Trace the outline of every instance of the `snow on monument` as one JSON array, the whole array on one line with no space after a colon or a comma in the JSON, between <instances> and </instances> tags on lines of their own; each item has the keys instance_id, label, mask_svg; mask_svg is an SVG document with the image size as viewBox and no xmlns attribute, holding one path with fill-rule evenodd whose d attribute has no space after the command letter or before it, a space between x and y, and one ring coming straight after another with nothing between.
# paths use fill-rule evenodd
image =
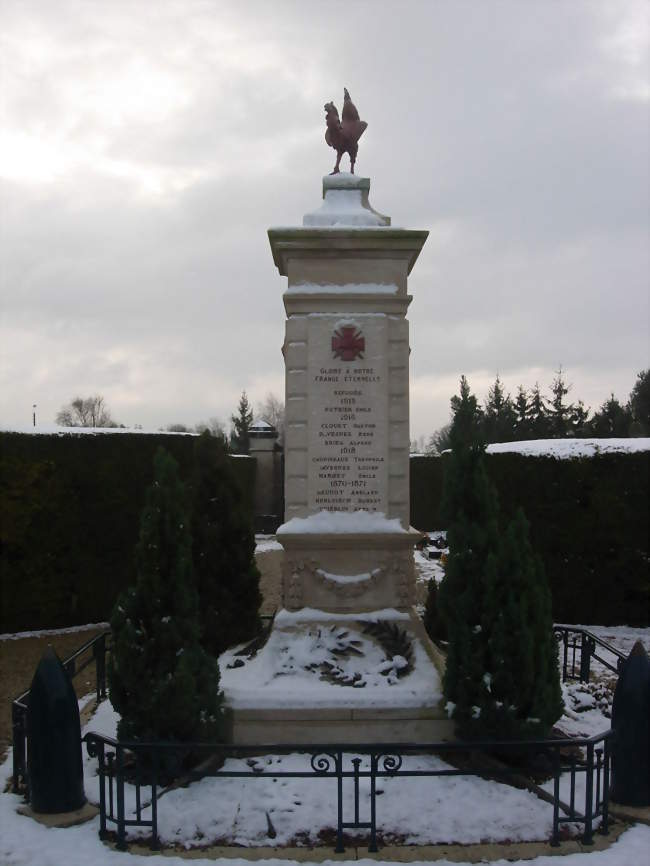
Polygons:
<instances>
[{"instance_id":1,"label":"snow on monument","mask_svg":"<svg viewBox=\"0 0 650 866\"><path fill-rule=\"evenodd\" d=\"M230 670L225 659L223 686L234 711L236 742L283 742L431 740L449 735L449 724L440 709L439 658L414 610L414 545L420 536L409 524L409 349L407 280L429 232L391 227L389 218L373 210L369 202L370 179L338 172L323 178L323 204L303 218L302 226L268 230L274 263L288 282L283 297L287 317L283 350L286 375L285 457L285 522L277 532L284 550L282 610L277 617L269 640L256 656ZM334 142L331 106L328 102L328 134ZM342 121L350 111L347 94Z\"/></svg>"}]
</instances>

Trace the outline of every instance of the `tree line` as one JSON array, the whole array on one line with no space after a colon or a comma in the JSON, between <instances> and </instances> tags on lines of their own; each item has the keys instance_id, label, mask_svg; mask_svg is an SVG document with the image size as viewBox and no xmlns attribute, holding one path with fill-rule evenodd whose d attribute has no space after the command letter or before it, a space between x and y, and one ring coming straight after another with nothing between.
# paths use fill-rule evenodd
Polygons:
<instances>
[{"instance_id":1,"label":"tree line","mask_svg":"<svg viewBox=\"0 0 650 866\"><path fill-rule=\"evenodd\" d=\"M520 384L514 398L507 391L498 374L482 407L476 399L472 419L475 432L485 444L536 439L583 437L629 437L650 435L650 369L640 371L627 402L622 404L613 393L592 416L581 399L571 403L568 396L573 386L566 381L564 372L560 366L551 384L548 396L543 394L538 383L529 391ZM451 447L453 422L463 396L472 393L467 379L463 374L460 381L460 394L451 398L452 421L434 433L426 450L432 453L439 453Z\"/></svg>"},{"instance_id":2,"label":"tree line","mask_svg":"<svg viewBox=\"0 0 650 866\"><path fill-rule=\"evenodd\" d=\"M169 424L158 429L167 432L208 434L218 437L234 454L249 454L249 430L254 422L253 408L244 389L241 394L236 412L230 416L231 426L228 434L225 424L216 417L190 425L178 422ZM115 421L102 395L91 395L87 397L77 396L59 410L55 419L58 425L68 427L101 428L122 428L126 426ZM259 419L272 425L278 432L278 439L282 444L284 433L284 403L270 391L264 401L259 404L256 411ZM141 425L135 425L135 429L141 429Z\"/></svg>"}]
</instances>

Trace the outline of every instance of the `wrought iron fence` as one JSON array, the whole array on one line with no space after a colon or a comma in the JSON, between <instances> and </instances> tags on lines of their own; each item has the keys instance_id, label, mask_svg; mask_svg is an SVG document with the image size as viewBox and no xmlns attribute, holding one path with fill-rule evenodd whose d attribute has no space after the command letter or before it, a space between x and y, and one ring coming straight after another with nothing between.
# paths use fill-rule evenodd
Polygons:
<instances>
[{"instance_id":1,"label":"wrought iron fence","mask_svg":"<svg viewBox=\"0 0 650 866\"><path fill-rule=\"evenodd\" d=\"M219 769L208 770L204 759L201 771L190 771L183 777L183 783L209 776L224 778L296 778L335 779L337 788L336 853L344 851L344 831L352 829L369 830L368 852L377 852L377 780L388 778L479 776L501 779L522 773L522 766L499 763L497 770L491 754L508 755L516 759L545 760L553 782L553 793L544 796L553 808L551 845L559 845L561 825L568 823L584 825L582 844L592 844L595 822L600 818L600 833L608 834L608 804L611 760L610 755L611 730L590 738L495 742L438 742L426 744L345 744L281 745L273 744L250 746L197 743L191 744L123 742L92 732L84 736L88 754L98 760L100 824L99 836L103 839L109 835L109 824L114 828L118 850L127 849L127 827L137 827L151 830L150 846L154 851L160 847L157 802L161 794L161 778L170 763L189 753L195 757L212 758ZM282 770L253 768L246 770L224 769L223 762L226 757L302 753L305 758L304 769ZM443 756L465 755L460 767L413 769L405 765L404 757L424 754ZM360 779L370 779L368 812L361 815ZM577 808L576 777L582 773L586 775L584 809ZM125 805L125 787L128 783L135 788L135 808L128 815ZM344 787L351 784L353 799L351 814L345 814ZM561 800L561 783L564 772L568 774L569 802ZM582 750L582 758L566 758L567 751L575 756L577 746Z\"/></svg>"},{"instance_id":2,"label":"wrought iron fence","mask_svg":"<svg viewBox=\"0 0 650 866\"><path fill-rule=\"evenodd\" d=\"M554 634L562 649L562 681L577 680L581 682L589 682L591 670L591 662L594 658L607 669L618 675L625 660L625 655L614 647L587 629L581 627L561 624L555 624L553 628Z\"/></svg>"},{"instance_id":3,"label":"wrought iron fence","mask_svg":"<svg viewBox=\"0 0 650 866\"><path fill-rule=\"evenodd\" d=\"M72 679L92 664L95 664L96 682L96 697L97 703L106 698L106 655L110 648L111 631L106 631L88 641L62 662L65 668ZM22 788L26 788L27 756L28 745L27 738L26 722L29 697L29 690L26 691L12 701L13 776L12 785L13 792L17 792Z\"/></svg>"}]
</instances>

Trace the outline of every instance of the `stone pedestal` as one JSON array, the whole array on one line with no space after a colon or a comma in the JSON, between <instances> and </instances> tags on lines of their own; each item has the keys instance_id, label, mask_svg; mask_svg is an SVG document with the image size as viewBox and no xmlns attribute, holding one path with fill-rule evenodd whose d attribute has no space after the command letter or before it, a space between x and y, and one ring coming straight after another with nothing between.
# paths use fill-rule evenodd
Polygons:
<instances>
[{"instance_id":1,"label":"stone pedestal","mask_svg":"<svg viewBox=\"0 0 650 866\"><path fill-rule=\"evenodd\" d=\"M239 742L329 740L339 742L430 740L450 736L451 727L440 707L440 660L414 612L414 545L420 535L409 526L409 350L407 278L429 233L391 227L389 218L370 208L368 179L342 174L323 178L323 205L303 218L303 227L269 229L274 263L289 283L283 297L287 318L283 351L286 370L285 435L285 522L276 535L283 547L283 619L277 620L268 644L249 665L249 691L242 690L226 658L222 683L234 709L235 739Z\"/></svg>"},{"instance_id":2,"label":"stone pedestal","mask_svg":"<svg viewBox=\"0 0 650 866\"><path fill-rule=\"evenodd\" d=\"M269 236L276 266L289 279L284 301L287 316L284 352L286 370L285 525L279 538L285 549L284 600L288 609L306 606L330 610L369 609L388 606L404 607L413 603L413 531L409 527L409 351L407 278L429 233L389 227L391 220L369 207L369 179L342 174L323 178L323 206L304 217L302 228L270 229ZM379 520L365 529L351 516L328 533L327 522L303 521L323 510L350 514L359 510L380 515L393 524L388 534ZM350 578L364 574L369 578L353 582Z\"/></svg>"}]
</instances>

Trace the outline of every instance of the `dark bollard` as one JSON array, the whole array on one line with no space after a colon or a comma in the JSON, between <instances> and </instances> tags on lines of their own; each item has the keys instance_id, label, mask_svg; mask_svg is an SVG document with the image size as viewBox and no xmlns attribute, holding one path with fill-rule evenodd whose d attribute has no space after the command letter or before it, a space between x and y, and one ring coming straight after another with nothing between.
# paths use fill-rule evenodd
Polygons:
<instances>
[{"instance_id":1,"label":"dark bollard","mask_svg":"<svg viewBox=\"0 0 650 866\"><path fill-rule=\"evenodd\" d=\"M614 694L611 725L613 730L612 753L613 761L611 799L620 804L638 807L650 806L650 661L642 643L638 640L623 665Z\"/></svg>"},{"instance_id":2,"label":"dark bollard","mask_svg":"<svg viewBox=\"0 0 650 866\"><path fill-rule=\"evenodd\" d=\"M27 717L28 759L28 782L31 807L34 812L48 814L70 812L81 808L86 801L84 792L81 742L80 719L77 699L69 676L53 649L49 646L38 665L32 681L28 702Z\"/></svg>"}]
</instances>

